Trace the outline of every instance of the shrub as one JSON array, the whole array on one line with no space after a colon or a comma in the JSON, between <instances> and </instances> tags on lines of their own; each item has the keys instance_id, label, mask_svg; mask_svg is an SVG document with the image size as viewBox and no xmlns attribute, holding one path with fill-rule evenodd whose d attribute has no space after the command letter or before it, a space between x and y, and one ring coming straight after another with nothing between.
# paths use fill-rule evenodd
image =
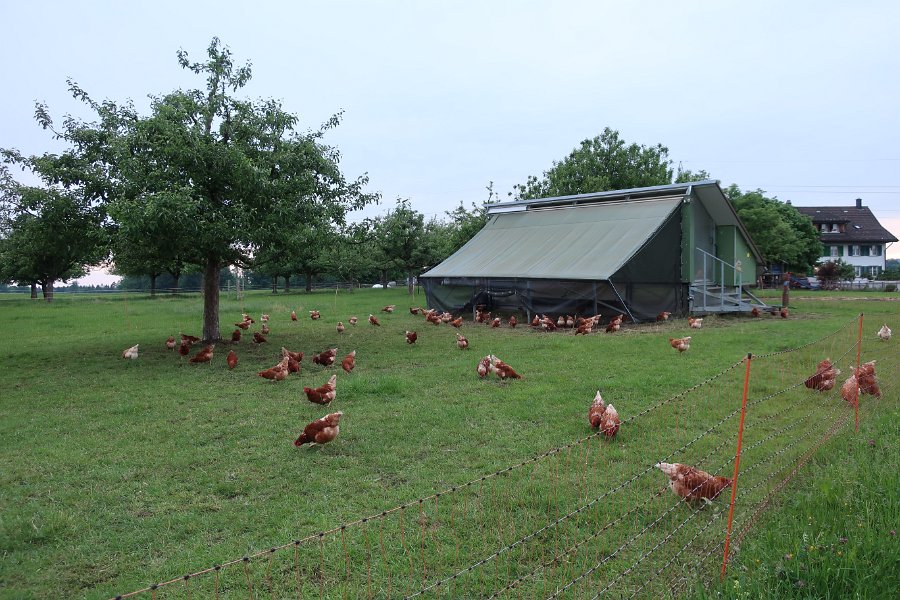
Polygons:
<instances>
[{"instance_id":1,"label":"shrub","mask_svg":"<svg viewBox=\"0 0 900 600\"><path fill-rule=\"evenodd\" d=\"M884 290L886 292L896 292L897 290L897 285L892 283L890 284L885 285Z\"/></svg>"}]
</instances>

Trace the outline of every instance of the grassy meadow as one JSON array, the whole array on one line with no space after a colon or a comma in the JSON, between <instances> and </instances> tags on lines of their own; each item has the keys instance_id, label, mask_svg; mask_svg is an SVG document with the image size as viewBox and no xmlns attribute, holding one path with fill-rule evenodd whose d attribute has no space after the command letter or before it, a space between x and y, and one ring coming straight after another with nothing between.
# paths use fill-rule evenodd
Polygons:
<instances>
[{"instance_id":1,"label":"grassy meadow","mask_svg":"<svg viewBox=\"0 0 900 600\"><path fill-rule=\"evenodd\" d=\"M0 356L0 598L111 597L297 539L456 486L592 434L585 415L597 388L625 420L647 410L610 442L582 444L515 473L467 488L458 498L422 505L315 547L316 558L308 564L258 562L221 581L224 596L248 597L243 577L277 597L289 596L295 578L311 597L400 597L435 575L452 574L560 514L631 476L645 487L626 487L614 508L624 511L665 485L658 472L641 474L668 451L699 438L681 460L706 458L717 470L734 456L732 410L740 405L740 367L680 400L654 407L740 362L749 353L764 355L809 345L801 352L764 359L751 396L761 398L798 383L827 352L846 366L855 356L855 317L865 312L863 359L878 358L884 399L866 404L859 434L844 425L777 499L763 521L743 540L725 585L708 593L730 597L824 597L808 592L835 579L858 597L878 597L887 580L868 578L853 566L896 567L896 539L881 534L897 527L897 338L882 344L873 334L884 321L900 336L900 294L792 292L791 318L707 317L702 330L689 331L685 321L624 327L618 334L541 333L526 327L493 329L466 321L461 330L472 346L460 352L451 327L430 325L407 310L426 300L392 289L280 294L250 292L242 299L223 293L220 307L223 338L228 338L242 312L271 314L269 344L220 343L211 364L191 365L163 345L167 335L200 334L202 301L196 296L150 298L144 295L58 296L52 305L15 296L0 297L0 317L7 325ZM766 402L747 425L753 441L746 464L759 466L759 494L778 481L768 463L787 470L845 408L835 394L810 398L801 386ZM604 567L624 569L653 548L653 540L615 551L629 535L657 526L657 514L689 515L667 495L656 494L641 511L627 513L609 547L596 548ZM515 580L564 542L550 536L519 547L471 576L468 589L483 597ZM528 597L549 596L546 580L571 581L596 563L586 553L539 570L516 590ZM325 447L295 448L292 443L306 423L337 409L344 412L339 439ZM280 346L305 352L301 373L274 384L255 375L278 362ZM480 356L497 354L526 378L520 381L480 380L474 371ZM311 364L312 353L337 346L339 359L356 349L358 365L352 374ZM319 386L337 371L337 398L328 408L308 403L301 388ZM581 515L565 532L567 545L586 539L606 517L601 513ZM698 511L695 540L721 529L722 509ZM665 560L680 559L673 549L662 562L643 561L649 577L661 570L653 597L680 591L664 584ZM692 334L692 349L679 356L666 339ZM562 597L591 597L588 577L565 591ZM191 589L185 584L165 598L212 590L210 580ZM384 537L402 539L400 550L376 549ZM344 571L362 581L362 588L340 587ZM140 358L123 361L121 351L139 342ZM229 371L224 356L233 347L241 362ZM722 438L703 433L723 418ZM638 594L640 582L622 581L630 587L612 588ZM417 344L406 344L404 330L418 331ZM803 576L790 570L800 564L819 574ZM380 561L390 574L385 580L371 564ZM379 316L381 328L365 322L370 312ZM394 315L378 312L386 304L397 304ZM321 310L321 321L307 318L311 309ZM789 437L810 424L808 437ZM421 559L411 548L421 535ZM340 319L348 328L342 335L334 329ZM884 481L877 494L865 493Z\"/></svg>"}]
</instances>

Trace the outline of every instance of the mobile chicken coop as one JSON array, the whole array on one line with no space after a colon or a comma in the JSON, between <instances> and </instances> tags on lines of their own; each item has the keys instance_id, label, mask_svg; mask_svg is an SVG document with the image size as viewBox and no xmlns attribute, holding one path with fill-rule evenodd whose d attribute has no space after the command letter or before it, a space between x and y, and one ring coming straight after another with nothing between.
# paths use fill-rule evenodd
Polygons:
<instances>
[{"instance_id":1,"label":"mobile chicken coop","mask_svg":"<svg viewBox=\"0 0 900 600\"><path fill-rule=\"evenodd\" d=\"M420 276L430 307L455 313L467 312L482 304L487 310L510 312L582 315L624 313L634 322L652 319L663 310L677 315L749 311L763 304L747 290L763 267L763 259L716 180L697 182L493 204L489 205L487 225L458 251Z\"/></svg>"}]
</instances>

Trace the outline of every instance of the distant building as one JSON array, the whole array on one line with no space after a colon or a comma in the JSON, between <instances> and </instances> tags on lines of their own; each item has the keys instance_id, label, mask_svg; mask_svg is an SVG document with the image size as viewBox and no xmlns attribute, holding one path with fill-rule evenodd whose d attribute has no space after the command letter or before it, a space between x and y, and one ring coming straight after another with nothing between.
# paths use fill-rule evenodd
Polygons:
<instances>
[{"instance_id":1,"label":"distant building","mask_svg":"<svg viewBox=\"0 0 900 600\"><path fill-rule=\"evenodd\" d=\"M842 207L795 207L800 213L810 217L820 234L820 239L824 247L825 255L819 259L823 262L840 259L844 262L854 266L856 277L875 277L884 271L886 262L885 255L886 245L899 240L882 226L868 207L862 206L862 199L856 199L856 206Z\"/></svg>"}]
</instances>

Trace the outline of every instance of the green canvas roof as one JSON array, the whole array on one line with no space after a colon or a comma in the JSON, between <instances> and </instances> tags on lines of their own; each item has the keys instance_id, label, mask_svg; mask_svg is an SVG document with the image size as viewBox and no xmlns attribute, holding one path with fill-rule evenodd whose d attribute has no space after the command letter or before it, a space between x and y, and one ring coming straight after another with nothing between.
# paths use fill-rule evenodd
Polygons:
<instances>
[{"instance_id":1,"label":"green canvas roof","mask_svg":"<svg viewBox=\"0 0 900 600\"><path fill-rule=\"evenodd\" d=\"M683 195L650 200L615 202L554 208L524 210L491 215L488 224L463 247L444 261L421 276L427 278L513 278L591 280L607 280L625 264L653 235L682 201Z\"/></svg>"}]
</instances>

